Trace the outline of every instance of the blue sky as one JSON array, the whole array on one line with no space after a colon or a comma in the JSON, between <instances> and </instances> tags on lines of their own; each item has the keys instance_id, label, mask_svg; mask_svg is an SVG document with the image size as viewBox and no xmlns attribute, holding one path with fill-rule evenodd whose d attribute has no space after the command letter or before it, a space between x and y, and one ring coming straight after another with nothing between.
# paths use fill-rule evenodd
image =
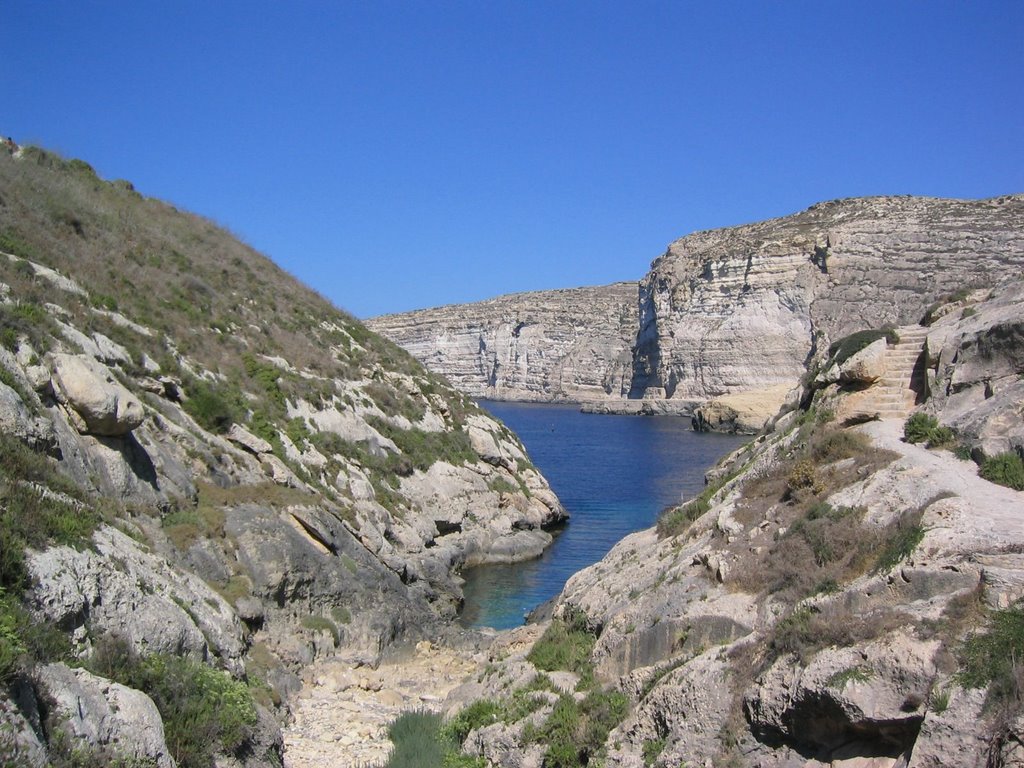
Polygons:
<instances>
[{"instance_id":1,"label":"blue sky","mask_svg":"<svg viewBox=\"0 0 1024 768\"><path fill-rule=\"evenodd\" d=\"M302 1L96 2L5 0L0 4L0 133L89 161L104 178L128 178L144 193L211 217L358 317L489 297L503 293L639 279L670 241L689 232L785 215L825 199L872 194L916 194L970 198L1024 192L1024 2L861 1L707 2Z\"/></svg>"}]
</instances>

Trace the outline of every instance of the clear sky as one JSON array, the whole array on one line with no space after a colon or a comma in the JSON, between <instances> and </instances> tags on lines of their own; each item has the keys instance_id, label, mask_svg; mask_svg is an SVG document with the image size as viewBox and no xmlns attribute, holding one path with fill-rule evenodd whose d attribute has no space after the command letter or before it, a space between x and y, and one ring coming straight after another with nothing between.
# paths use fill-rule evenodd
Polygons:
<instances>
[{"instance_id":1,"label":"clear sky","mask_svg":"<svg viewBox=\"0 0 1024 768\"><path fill-rule=\"evenodd\" d=\"M465 0L363 1L0 0L0 133L86 160L105 178L127 178L142 192L215 219L345 309L361 317L523 291L639 279L671 240L693 231L793 213L821 200L848 196L903 193L972 198L1024 192L1024 2L859 0L647 2Z\"/></svg>"}]
</instances>

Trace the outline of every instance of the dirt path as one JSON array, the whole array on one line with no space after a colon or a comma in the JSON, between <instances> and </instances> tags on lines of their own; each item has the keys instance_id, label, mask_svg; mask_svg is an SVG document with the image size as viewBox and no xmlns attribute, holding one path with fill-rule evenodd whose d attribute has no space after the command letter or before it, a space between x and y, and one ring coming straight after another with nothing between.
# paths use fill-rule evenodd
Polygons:
<instances>
[{"instance_id":1,"label":"dirt path","mask_svg":"<svg viewBox=\"0 0 1024 768\"><path fill-rule=\"evenodd\" d=\"M391 748L386 728L402 711L420 709L439 711L446 695L470 675L479 671L485 663L483 654L472 654L421 642L411 657L382 664L374 670L351 660L333 659L315 664L310 671L310 680L292 703L294 721L284 729L285 768L366 768L383 764Z\"/></svg>"}]
</instances>

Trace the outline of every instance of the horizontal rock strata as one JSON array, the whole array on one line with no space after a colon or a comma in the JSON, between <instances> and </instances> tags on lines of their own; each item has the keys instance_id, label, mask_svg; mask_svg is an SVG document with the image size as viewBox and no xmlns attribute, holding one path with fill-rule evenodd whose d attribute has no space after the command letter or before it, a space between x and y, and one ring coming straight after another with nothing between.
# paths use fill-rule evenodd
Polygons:
<instances>
[{"instance_id":1,"label":"horizontal rock strata","mask_svg":"<svg viewBox=\"0 0 1024 768\"><path fill-rule=\"evenodd\" d=\"M472 396L498 399L582 402L588 410L648 413L704 411L710 428L754 431L782 404L786 391L796 385L817 345L861 329L918 322L930 304L965 287L987 286L1024 263L1024 195L973 201L903 196L848 199L821 203L795 215L736 227L697 232L677 240L653 264L636 291L633 284L512 295L474 304L450 306L376 318L369 323ZM735 404L722 397L743 395Z\"/></svg>"}]
</instances>

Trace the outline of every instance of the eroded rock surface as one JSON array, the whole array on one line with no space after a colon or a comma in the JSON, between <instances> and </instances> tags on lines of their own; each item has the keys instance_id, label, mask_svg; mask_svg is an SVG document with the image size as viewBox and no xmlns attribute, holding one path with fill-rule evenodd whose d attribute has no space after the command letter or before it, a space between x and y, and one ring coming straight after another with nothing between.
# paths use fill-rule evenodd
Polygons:
<instances>
[{"instance_id":1,"label":"eroded rock surface","mask_svg":"<svg viewBox=\"0 0 1024 768\"><path fill-rule=\"evenodd\" d=\"M858 198L821 203L794 215L748 225L693 233L676 241L654 263L631 298L631 284L510 296L469 305L458 305L376 318L370 323L471 395L510 400L571 400L602 411L696 414L700 427L755 433L782 405L786 392L797 384L817 348L857 330L918 322L932 302L967 286L990 286L1024 263L1024 197L1017 195L976 201L912 197ZM848 369L846 377L867 375Z\"/></svg>"},{"instance_id":2,"label":"eroded rock surface","mask_svg":"<svg viewBox=\"0 0 1024 768\"><path fill-rule=\"evenodd\" d=\"M636 283L618 283L607 286L514 294L472 304L449 306L369 319L368 326L399 343L431 369L446 376L454 385L474 397L504 400L589 402L621 398L629 392L632 362L631 351L636 332Z\"/></svg>"}]
</instances>

